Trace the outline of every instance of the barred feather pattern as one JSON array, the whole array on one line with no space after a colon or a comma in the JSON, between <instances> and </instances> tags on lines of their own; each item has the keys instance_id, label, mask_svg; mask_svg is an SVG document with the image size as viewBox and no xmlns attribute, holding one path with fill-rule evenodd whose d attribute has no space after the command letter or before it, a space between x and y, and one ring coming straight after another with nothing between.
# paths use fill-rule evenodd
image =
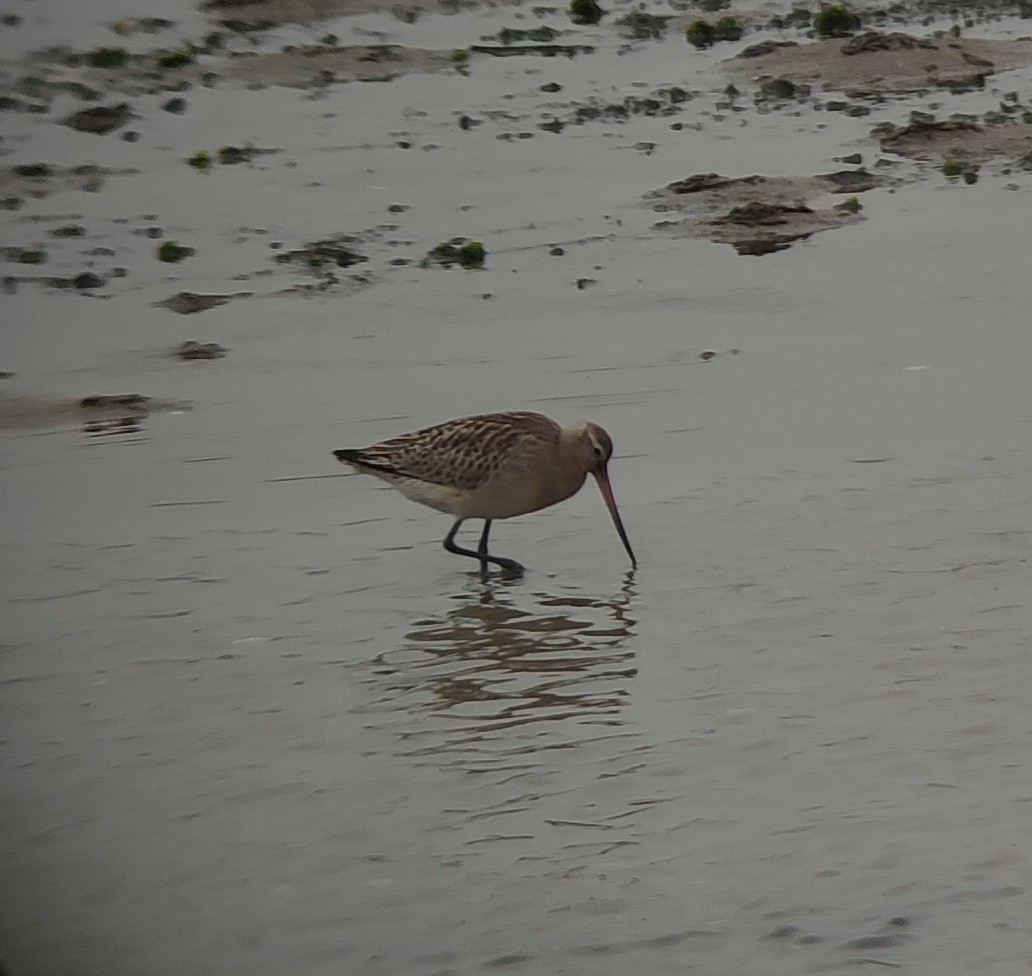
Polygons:
<instances>
[{"instance_id":1,"label":"barred feather pattern","mask_svg":"<svg viewBox=\"0 0 1032 976\"><path fill-rule=\"evenodd\" d=\"M505 412L465 417L395 437L355 452L350 462L360 468L367 466L373 473L421 481L464 491L472 491L486 484L500 472L515 463L522 464L528 454L554 452L558 450L561 428L556 422L541 414L530 412Z\"/></svg>"}]
</instances>

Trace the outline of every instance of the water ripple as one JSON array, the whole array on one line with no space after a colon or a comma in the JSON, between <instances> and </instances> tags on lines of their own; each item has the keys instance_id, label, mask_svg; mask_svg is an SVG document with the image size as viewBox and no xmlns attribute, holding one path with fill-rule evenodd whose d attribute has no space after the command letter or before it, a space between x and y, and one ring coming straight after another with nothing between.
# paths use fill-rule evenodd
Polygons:
<instances>
[{"instance_id":1,"label":"water ripple","mask_svg":"<svg viewBox=\"0 0 1032 976\"><path fill-rule=\"evenodd\" d=\"M634 595L630 585L608 598L540 591L529 594L513 588L482 582L452 597L452 606L441 615L416 620L400 645L376 656L369 664L372 693L362 712L378 716L374 726L393 730L409 758L430 754L491 755L497 759L562 748L615 735L602 729L622 725L620 714L627 700L629 684L637 673L628 644L637 624L630 610Z\"/></svg>"}]
</instances>

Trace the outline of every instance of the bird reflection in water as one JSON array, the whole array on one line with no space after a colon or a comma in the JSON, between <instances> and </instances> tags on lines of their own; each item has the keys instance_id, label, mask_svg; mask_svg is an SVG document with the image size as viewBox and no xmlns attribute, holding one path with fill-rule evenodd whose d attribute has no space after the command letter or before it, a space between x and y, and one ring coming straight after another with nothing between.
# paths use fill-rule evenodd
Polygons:
<instances>
[{"instance_id":1,"label":"bird reflection in water","mask_svg":"<svg viewBox=\"0 0 1032 976\"><path fill-rule=\"evenodd\" d=\"M615 726L621 724L618 714L628 697L628 685L636 673L628 643L635 633L633 573L628 575L625 585L611 598L581 596L575 591L529 594L500 582L478 583L453 598L455 605L443 616L419 620L406 635L404 646L379 656L375 661L376 683L383 690L373 710L403 711L404 738L431 736L434 750L476 742L476 752L483 752L491 739L510 748L518 746L503 730L518 729L520 741L533 734L553 734L557 725ZM420 731L412 727L413 712L451 720L446 728L437 723ZM448 742L439 742L443 730Z\"/></svg>"}]
</instances>

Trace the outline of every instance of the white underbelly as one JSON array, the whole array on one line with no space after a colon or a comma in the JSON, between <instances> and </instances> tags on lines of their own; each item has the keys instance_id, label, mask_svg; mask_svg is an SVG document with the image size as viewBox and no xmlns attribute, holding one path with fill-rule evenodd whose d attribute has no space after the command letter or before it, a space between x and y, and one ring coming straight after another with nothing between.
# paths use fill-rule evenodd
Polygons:
<instances>
[{"instance_id":1,"label":"white underbelly","mask_svg":"<svg viewBox=\"0 0 1032 976\"><path fill-rule=\"evenodd\" d=\"M391 484L408 499L441 512L462 517L460 510L463 492L457 489L412 478L396 478L391 478Z\"/></svg>"}]
</instances>

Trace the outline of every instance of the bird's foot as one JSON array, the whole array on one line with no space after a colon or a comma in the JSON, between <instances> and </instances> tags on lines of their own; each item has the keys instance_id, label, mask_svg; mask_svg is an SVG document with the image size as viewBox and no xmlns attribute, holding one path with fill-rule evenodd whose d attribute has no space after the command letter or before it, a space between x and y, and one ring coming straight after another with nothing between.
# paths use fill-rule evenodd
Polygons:
<instances>
[{"instance_id":1,"label":"bird's foot","mask_svg":"<svg viewBox=\"0 0 1032 976\"><path fill-rule=\"evenodd\" d=\"M509 578L519 578L523 576L526 571L524 566L514 560L502 557L494 557L493 561L499 566L505 576Z\"/></svg>"}]
</instances>

